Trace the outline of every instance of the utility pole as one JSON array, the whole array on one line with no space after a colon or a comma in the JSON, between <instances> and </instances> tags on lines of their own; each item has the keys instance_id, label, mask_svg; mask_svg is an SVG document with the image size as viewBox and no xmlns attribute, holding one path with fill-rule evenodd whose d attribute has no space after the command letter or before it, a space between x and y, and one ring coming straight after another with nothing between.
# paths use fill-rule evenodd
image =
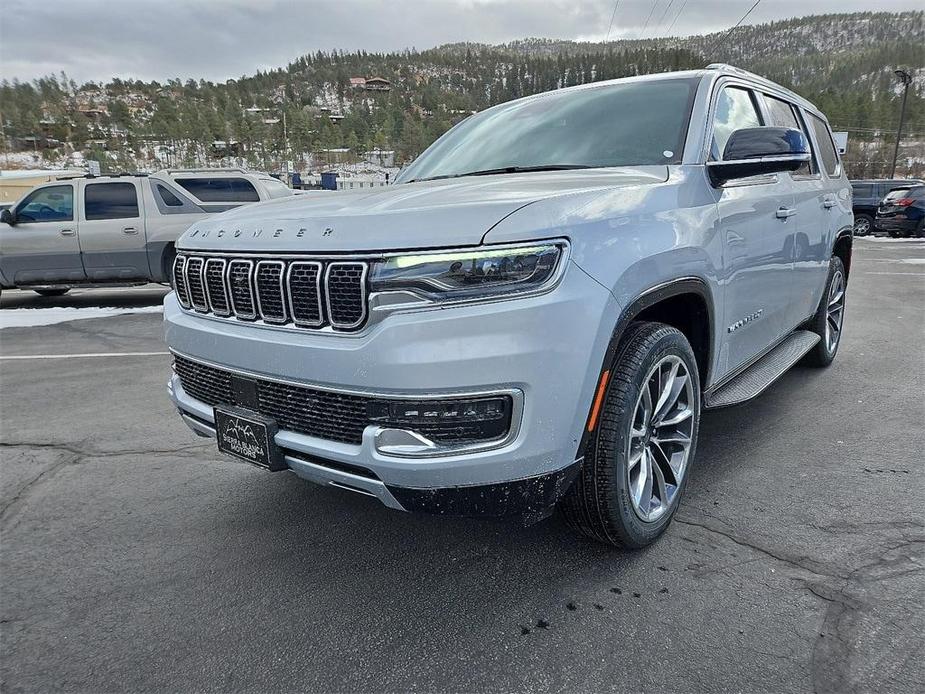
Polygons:
<instances>
[{"instance_id":1,"label":"utility pole","mask_svg":"<svg viewBox=\"0 0 925 694\"><path fill-rule=\"evenodd\" d=\"M912 82L912 77L910 73L902 69L898 69L893 72L904 86L900 117L895 144L891 170L889 178L891 179L895 178L895 173L901 136L904 123L906 104L909 87Z\"/></svg>"}]
</instances>

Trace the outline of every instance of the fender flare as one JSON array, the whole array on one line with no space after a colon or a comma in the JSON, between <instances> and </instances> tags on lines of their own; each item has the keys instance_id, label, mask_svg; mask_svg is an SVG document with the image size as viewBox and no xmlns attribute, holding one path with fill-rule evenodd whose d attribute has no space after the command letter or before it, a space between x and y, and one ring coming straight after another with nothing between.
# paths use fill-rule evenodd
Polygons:
<instances>
[{"instance_id":1,"label":"fender flare","mask_svg":"<svg viewBox=\"0 0 925 694\"><path fill-rule=\"evenodd\" d=\"M626 330L636 317L645 310L668 298L684 294L696 294L702 298L707 308L709 346L707 353L704 385L707 381L714 351L714 342L715 308L712 295L706 281L696 276L690 276L676 279L656 285L642 292L623 309L615 325L600 368L597 382L599 389L603 373L614 368L621 340ZM595 433L587 427L597 394L596 388L595 397L589 407L589 411L576 454L576 459L582 459ZM609 382L604 385L604 400L610 386Z\"/></svg>"},{"instance_id":2,"label":"fender flare","mask_svg":"<svg viewBox=\"0 0 925 694\"><path fill-rule=\"evenodd\" d=\"M853 251L853 241L854 237L853 232L853 227L847 226L838 230L833 237L832 246L830 250L829 257L835 254L835 248L843 239L847 239L848 249L848 260L845 264L846 281L850 274L851 258Z\"/></svg>"}]
</instances>

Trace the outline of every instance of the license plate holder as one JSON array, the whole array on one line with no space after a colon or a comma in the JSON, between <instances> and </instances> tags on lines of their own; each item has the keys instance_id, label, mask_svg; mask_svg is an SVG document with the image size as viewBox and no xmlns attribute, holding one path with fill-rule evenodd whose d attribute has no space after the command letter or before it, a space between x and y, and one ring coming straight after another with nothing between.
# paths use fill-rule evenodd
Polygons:
<instances>
[{"instance_id":1,"label":"license plate holder","mask_svg":"<svg viewBox=\"0 0 925 694\"><path fill-rule=\"evenodd\" d=\"M274 439L278 427L275 420L245 409L229 407L215 407L213 411L218 451L222 452L261 468L276 471L288 469L282 454Z\"/></svg>"}]
</instances>

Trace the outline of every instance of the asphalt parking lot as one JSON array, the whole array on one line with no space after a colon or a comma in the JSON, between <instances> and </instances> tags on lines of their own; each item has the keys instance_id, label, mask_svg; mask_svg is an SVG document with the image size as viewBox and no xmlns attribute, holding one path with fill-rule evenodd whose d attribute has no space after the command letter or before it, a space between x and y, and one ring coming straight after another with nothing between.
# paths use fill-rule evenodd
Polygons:
<instances>
[{"instance_id":1,"label":"asphalt parking lot","mask_svg":"<svg viewBox=\"0 0 925 694\"><path fill-rule=\"evenodd\" d=\"M925 686L925 484L925 383L925 241L857 240L841 352L829 370L794 369L761 397L745 405L704 415L698 461L679 514L666 536L646 551L624 553L578 538L557 517L527 529L497 522L413 516L387 510L373 500L251 468L218 455L211 441L197 438L175 416L164 389L169 369L158 313L140 313L0 330L0 444L2 489L0 527L2 682L4 691L566 691L921 692ZM54 301L26 292L2 292L0 319L7 309L73 306L156 307L165 290L81 291Z\"/></svg>"}]
</instances>

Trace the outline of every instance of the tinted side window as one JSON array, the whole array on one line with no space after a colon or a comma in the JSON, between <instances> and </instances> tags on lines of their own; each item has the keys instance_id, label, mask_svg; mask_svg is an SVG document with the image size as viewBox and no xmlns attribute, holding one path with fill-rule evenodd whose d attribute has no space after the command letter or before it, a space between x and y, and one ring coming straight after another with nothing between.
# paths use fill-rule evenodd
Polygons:
<instances>
[{"instance_id":1,"label":"tinted side window","mask_svg":"<svg viewBox=\"0 0 925 694\"><path fill-rule=\"evenodd\" d=\"M812 114L809 114L810 121L815 133L819 148L823 166L829 175L835 175L838 169L839 159L831 136L828 128L824 121Z\"/></svg>"},{"instance_id":2,"label":"tinted side window","mask_svg":"<svg viewBox=\"0 0 925 694\"><path fill-rule=\"evenodd\" d=\"M157 184L156 188L164 204L170 207L182 207L183 203L176 195L163 185Z\"/></svg>"},{"instance_id":3,"label":"tinted side window","mask_svg":"<svg viewBox=\"0 0 925 694\"><path fill-rule=\"evenodd\" d=\"M724 87L721 92L717 101L713 125L713 138L711 146L711 160L721 160L722 153L733 131L744 128L755 127L762 125L760 116L756 108L750 91L742 88L732 87Z\"/></svg>"},{"instance_id":4,"label":"tinted side window","mask_svg":"<svg viewBox=\"0 0 925 694\"><path fill-rule=\"evenodd\" d=\"M85 216L87 220L100 220L130 218L134 218L139 216L138 202L135 184L124 182L116 183L96 183L86 185L84 194L85 210Z\"/></svg>"},{"instance_id":5,"label":"tinted side window","mask_svg":"<svg viewBox=\"0 0 925 694\"><path fill-rule=\"evenodd\" d=\"M812 160L815 161L816 155L808 134L801 124L791 104L780 99L765 95L765 103L767 107L769 116L769 125L791 128L803 132L812 151ZM796 175L808 175L816 172L810 161L792 173Z\"/></svg>"},{"instance_id":6,"label":"tinted side window","mask_svg":"<svg viewBox=\"0 0 925 694\"><path fill-rule=\"evenodd\" d=\"M41 188L30 193L16 208L17 221L26 223L33 222L73 221L73 185L62 185Z\"/></svg>"},{"instance_id":7,"label":"tinted side window","mask_svg":"<svg viewBox=\"0 0 925 694\"><path fill-rule=\"evenodd\" d=\"M251 183L245 179L235 178L186 178L176 180L179 185L203 202L254 202L259 201L259 195Z\"/></svg>"},{"instance_id":8,"label":"tinted side window","mask_svg":"<svg viewBox=\"0 0 925 694\"><path fill-rule=\"evenodd\" d=\"M870 198L876 196L875 187L871 184L852 184L854 198Z\"/></svg>"}]
</instances>

